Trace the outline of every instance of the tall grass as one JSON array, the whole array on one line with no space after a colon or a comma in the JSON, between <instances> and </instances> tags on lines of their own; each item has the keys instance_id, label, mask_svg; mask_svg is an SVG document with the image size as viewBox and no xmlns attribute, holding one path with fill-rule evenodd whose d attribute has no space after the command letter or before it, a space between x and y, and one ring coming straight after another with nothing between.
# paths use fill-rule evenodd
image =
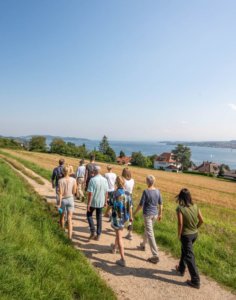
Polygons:
<instances>
[{"instance_id":1,"label":"tall grass","mask_svg":"<svg viewBox=\"0 0 236 300\"><path fill-rule=\"evenodd\" d=\"M219 206L202 203L198 205L202 212L204 219L204 223L199 230L199 237L194 246L197 265L201 272L212 277L217 281L229 287L236 293L236 210L224 208ZM177 205L173 195L167 193L163 193L164 203L163 220L155 224L154 230L157 243L162 249L170 251L175 257L180 257L180 243L177 238L177 226L176 209ZM134 221L134 228L138 233L143 234L144 230L144 224L141 212ZM146 187L143 185L137 185L135 192L135 206L138 205L137 199L140 199L141 191Z\"/></svg>"},{"instance_id":2,"label":"tall grass","mask_svg":"<svg viewBox=\"0 0 236 300\"><path fill-rule=\"evenodd\" d=\"M39 177L34 175L26 169L20 164L16 161L10 158L6 157L4 157L5 161L6 161L16 169L18 170L28 177L32 179L36 182L41 185L44 185L44 181Z\"/></svg>"},{"instance_id":3,"label":"tall grass","mask_svg":"<svg viewBox=\"0 0 236 300\"><path fill-rule=\"evenodd\" d=\"M5 300L20 299L43 299L48 300L59 299L94 299L96 294L96 299L116 299L115 295L99 277L98 275L81 252L74 249L61 230L57 226L55 219L52 218L53 208L45 203L39 196L35 194L25 182L20 178L0 159L0 199L1 203L0 220L0 298Z\"/></svg>"},{"instance_id":4,"label":"tall grass","mask_svg":"<svg viewBox=\"0 0 236 300\"><path fill-rule=\"evenodd\" d=\"M50 171L45 169L34 163L24 159L16 156L4 151L0 150L0 153L5 156L13 159L16 160L21 163L26 167L44 178L48 180L50 180L52 171L51 173Z\"/></svg>"}]
</instances>

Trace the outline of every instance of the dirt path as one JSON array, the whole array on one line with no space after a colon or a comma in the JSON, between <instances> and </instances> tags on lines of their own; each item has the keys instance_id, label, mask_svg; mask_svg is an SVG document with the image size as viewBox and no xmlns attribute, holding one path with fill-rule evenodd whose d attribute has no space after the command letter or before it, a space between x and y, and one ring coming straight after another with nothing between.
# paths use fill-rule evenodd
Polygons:
<instances>
[{"instance_id":1,"label":"dirt path","mask_svg":"<svg viewBox=\"0 0 236 300\"><path fill-rule=\"evenodd\" d=\"M74 227L73 240L74 246L83 251L90 261L97 269L101 276L117 294L118 299L127 300L134 300L183 299L232 300L236 300L236 296L222 288L215 282L205 276L201 275L201 290L196 290L187 286L185 282L189 277L187 273L184 278L176 275L173 268L178 262L174 258L160 250L160 261L156 266L145 261L151 254L149 249L145 252L138 250L141 239L136 233L132 241L124 240L127 268L120 267L115 264L115 261L120 258L119 254L112 254L110 251L110 244L114 242L114 232L106 218L103 218L103 233L99 242L95 241L88 241L89 232L88 225L85 214L86 212L86 205L76 201L76 206L73 223ZM29 184L34 188L36 192L42 196L49 202L55 203L55 194L49 182L42 178L44 185L40 185L20 172L15 170L17 172L28 181Z\"/></svg>"}]
</instances>

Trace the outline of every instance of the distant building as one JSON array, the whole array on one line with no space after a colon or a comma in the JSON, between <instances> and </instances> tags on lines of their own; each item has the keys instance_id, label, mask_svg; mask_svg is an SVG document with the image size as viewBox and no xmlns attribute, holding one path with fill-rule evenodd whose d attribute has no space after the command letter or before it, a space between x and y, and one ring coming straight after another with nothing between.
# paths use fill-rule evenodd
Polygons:
<instances>
[{"instance_id":1,"label":"distant building","mask_svg":"<svg viewBox=\"0 0 236 300\"><path fill-rule=\"evenodd\" d=\"M116 162L120 165L131 165L131 157L125 156L123 157L118 157L116 158Z\"/></svg>"},{"instance_id":2,"label":"distant building","mask_svg":"<svg viewBox=\"0 0 236 300\"><path fill-rule=\"evenodd\" d=\"M228 179L235 180L236 182L236 170L232 170L230 171L225 171L223 175L222 176L223 178Z\"/></svg>"},{"instance_id":3,"label":"distant building","mask_svg":"<svg viewBox=\"0 0 236 300\"><path fill-rule=\"evenodd\" d=\"M154 168L156 169L170 171L174 171L178 172L180 170L181 166L181 164L177 162L173 153L169 153L165 152L158 156L157 156L155 160L154 161Z\"/></svg>"},{"instance_id":4,"label":"distant building","mask_svg":"<svg viewBox=\"0 0 236 300\"><path fill-rule=\"evenodd\" d=\"M198 171L198 172L211 174L218 175L219 171L219 165L216 163L205 161L200 165L201 166L196 167L194 171Z\"/></svg>"}]
</instances>

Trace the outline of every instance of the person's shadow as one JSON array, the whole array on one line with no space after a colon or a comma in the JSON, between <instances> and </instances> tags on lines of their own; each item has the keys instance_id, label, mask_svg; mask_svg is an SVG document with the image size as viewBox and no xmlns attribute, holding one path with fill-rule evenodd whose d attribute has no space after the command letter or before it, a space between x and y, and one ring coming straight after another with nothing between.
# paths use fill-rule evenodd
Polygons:
<instances>
[{"instance_id":1,"label":"person's shadow","mask_svg":"<svg viewBox=\"0 0 236 300\"><path fill-rule=\"evenodd\" d=\"M93 254L100 253L111 253L111 250L109 246L100 245L93 243L86 244L80 245L80 249L85 253L86 257L93 260L92 264L96 267L101 269L106 272L110 273L116 276L126 276L131 275L137 277L147 278L159 280L163 282L169 283L181 286L188 286L183 282L179 282L179 281L161 276L161 275L178 276L174 269L170 271L163 270L159 269L128 267L130 266L123 267L119 266L114 262L109 261L98 257ZM126 252L126 256L127 256L141 260L146 262L146 260L137 256L127 253Z\"/></svg>"}]
</instances>

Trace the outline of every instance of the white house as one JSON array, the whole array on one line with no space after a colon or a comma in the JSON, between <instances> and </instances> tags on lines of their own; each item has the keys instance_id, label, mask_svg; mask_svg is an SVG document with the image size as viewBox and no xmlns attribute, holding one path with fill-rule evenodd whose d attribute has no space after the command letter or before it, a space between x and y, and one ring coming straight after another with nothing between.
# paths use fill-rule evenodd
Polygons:
<instances>
[{"instance_id":1,"label":"white house","mask_svg":"<svg viewBox=\"0 0 236 300\"><path fill-rule=\"evenodd\" d=\"M178 172L181 167L181 164L176 161L173 153L169 153L165 152L158 156L156 158L154 162L154 167L155 169L159 169L169 171L174 171Z\"/></svg>"}]
</instances>

